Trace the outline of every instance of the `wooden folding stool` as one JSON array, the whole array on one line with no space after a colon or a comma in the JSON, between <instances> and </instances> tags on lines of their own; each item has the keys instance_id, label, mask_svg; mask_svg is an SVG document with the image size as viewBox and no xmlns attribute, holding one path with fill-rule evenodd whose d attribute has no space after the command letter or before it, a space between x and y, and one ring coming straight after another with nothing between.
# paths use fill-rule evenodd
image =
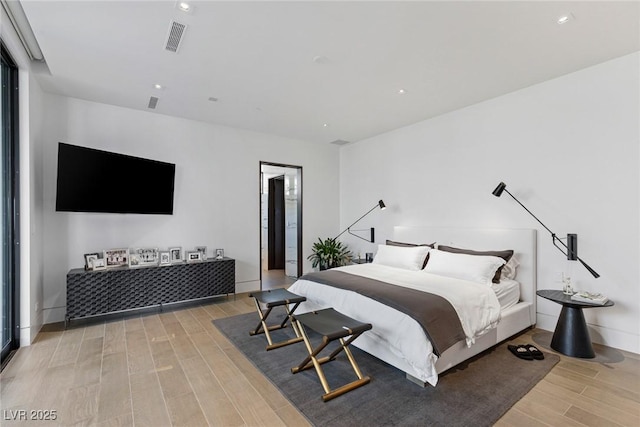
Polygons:
<instances>
[{"instance_id":1,"label":"wooden folding stool","mask_svg":"<svg viewBox=\"0 0 640 427\"><path fill-rule=\"evenodd\" d=\"M325 393L322 398L325 402L370 382L370 377L363 376L348 346L362 333L372 328L372 324L359 322L330 308L321 310L293 316L293 322L298 325L309 354L297 367L290 368L293 374L314 367L323 386ZM344 351L358 379L331 391L321 365L334 359L342 351ZM322 342L314 349L305 330L305 326L322 335ZM331 342L337 339L341 345L328 356L318 358L319 353Z\"/></svg>"},{"instance_id":2,"label":"wooden folding stool","mask_svg":"<svg viewBox=\"0 0 640 427\"><path fill-rule=\"evenodd\" d=\"M299 332L297 325L291 322L296 337L276 343L273 343L270 331L285 328L288 321L292 319L292 315L301 302L305 301L306 297L294 294L285 289L275 289L266 291L252 292L249 296L254 298L255 305L260 318L260 321L254 330L249 332L251 336L264 333L268 343L266 351L302 341L303 339ZM279 306L284 306L287 315L279 325L267 325L266 321L273 308ZM266 304L266 311L263 311L259 303ZM293 308L289 308L289 304L295 304Z\"/></svg>"}]
</instances>

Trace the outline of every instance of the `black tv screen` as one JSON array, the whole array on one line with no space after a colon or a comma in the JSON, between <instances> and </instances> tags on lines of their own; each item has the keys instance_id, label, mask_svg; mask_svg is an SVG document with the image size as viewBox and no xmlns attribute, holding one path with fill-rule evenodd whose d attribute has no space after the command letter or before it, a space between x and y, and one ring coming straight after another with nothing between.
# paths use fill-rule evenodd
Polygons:
<instances>
[{"instance_id":1,"label":"black tv screen","mask_svg":"<svg viewBox=\"0 0 640 427\"><path fill-rule=\"evenodd\" d=\"M83 147L59 142L56 205L56 211L79 212L156 214L172 215L173 211L175 164L168 163Z\"/></svg>"}]
</instances>

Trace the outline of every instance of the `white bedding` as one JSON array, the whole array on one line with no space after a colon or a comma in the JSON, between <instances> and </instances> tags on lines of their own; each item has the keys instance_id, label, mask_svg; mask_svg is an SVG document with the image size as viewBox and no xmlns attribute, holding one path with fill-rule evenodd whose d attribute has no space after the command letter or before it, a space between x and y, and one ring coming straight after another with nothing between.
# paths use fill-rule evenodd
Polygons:
<instances>
[{"instance_id":1,"label":"white bedding","mask_svg":"<svg viewBox=\"0 0 640 427\"><path fill-rule=\"evenodd\" d=\"M513 306L517 304L520 300L520 283L516 280L501 278L500 283L492 284L492 288L498 299L500 304L501 310L504 310Z\"/></svg>"},{"instance_id":2,"label":"white bedding","mask_svg":"<svg viewBox=\"0 0 640 427\"><path fill-rule=\"evenodd\" d=\"M298 280L288 289L292 292L306 297L307 301L301 304L296 312L300 313L330 307L357 320L372 323L373 328L366 333L385 343L392 353L406 361L418 374L419 378L435 386L438 378L435 366L437 357L421 326L409 316L385 305L354 292L334 288L305 280ZM479 337L496 326L500 318L500 303L491 286L426 273L422 271L412 271L374 264L360 264L336 269L348 273L355 274L396 285L426 291L441 296L449 301L457 312L469 347ZM357 340L352 344L358 346Z\"/></svg>"}]
</instances>

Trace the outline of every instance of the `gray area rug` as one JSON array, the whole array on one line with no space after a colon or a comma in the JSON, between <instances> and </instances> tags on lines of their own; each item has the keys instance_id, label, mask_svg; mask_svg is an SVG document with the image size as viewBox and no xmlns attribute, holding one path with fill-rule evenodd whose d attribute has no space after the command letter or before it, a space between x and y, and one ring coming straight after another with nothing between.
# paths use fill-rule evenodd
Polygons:
<instances>
[{"instance_id":1,"label":"gray area rug","mask_svg":"<svg viewBox=\"0 0 640 427\"><path fill-rule=\"evenodd\" d=\"M437 386L423 388L407 380L403 372L352 346L355 359L364 376L371 376L370 383L327 402L322 402L323 389L314 368L292 375L290 368L299 364L307 355L303 342L268 351L265 350L266 338L262 335L250 336L249 331L254 329L258 322L257 313L250 313L212 321L282 393L316 426L491 426L547 374L560 359L557 355L545 353L545 360L524 361L509 353L506 343L488 350L441 375ZM343 351L333 362L322 365L331 389L357 379ZM271 332L274 342L294 336L292 329L288 328ZM274 310L267 323L272 324L279 320ZM310 339L318 343L319 337L310 333ZM319 356L327 355L331 351L327 347Z\"/></svg>"}]
</instances>

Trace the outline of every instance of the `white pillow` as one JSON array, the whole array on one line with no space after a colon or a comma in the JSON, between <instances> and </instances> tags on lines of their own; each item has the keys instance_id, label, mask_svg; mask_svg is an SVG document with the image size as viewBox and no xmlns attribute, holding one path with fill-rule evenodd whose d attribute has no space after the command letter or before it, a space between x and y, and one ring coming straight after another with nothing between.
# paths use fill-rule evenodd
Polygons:
<instances>
[{"instance_id":1,"label":"white pillow","mask_svg":"<svg viewBox=\"0 0 640 427\"><path fill-rule=\"evenodd\" d=\"M438 275L470 281L486 285L491 286L493 277L498 268L506 263L503 258L492 256L481 256L455 253L437 250L430 250L429 256L429 260L424 269L425 272Z\"/></svg>"},{"instance_id":2,"label":"white pillow","mask_svg":"<svg viewBox=\"0 0 640 427\"><path fill-rule=\"evenodd\" d=\"M378 250L373 260L373 264L378 264L410 270L421 270L425 259L431 248L427 246L405 247L386 245L379 245Z\"/></svg>"}]
</instances>

